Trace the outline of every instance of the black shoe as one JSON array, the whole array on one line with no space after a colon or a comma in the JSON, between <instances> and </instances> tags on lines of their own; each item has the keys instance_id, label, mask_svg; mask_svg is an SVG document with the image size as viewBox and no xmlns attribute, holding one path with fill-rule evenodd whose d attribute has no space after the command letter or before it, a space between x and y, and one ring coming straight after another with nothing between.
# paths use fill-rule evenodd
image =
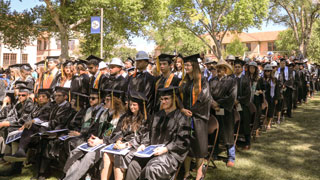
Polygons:
<instances>
[{"instance_id":1,"label":"black shoe","mask_svg":"<svg viewBox=\"0 0 320 180\"><path fill-rule=\"evenodd\" d=\"M4 156L4 160L10 162L22 162L26 160L26 152L25 154L24 150L20 149L13 155Z\"/></svg>"}]
</instances>

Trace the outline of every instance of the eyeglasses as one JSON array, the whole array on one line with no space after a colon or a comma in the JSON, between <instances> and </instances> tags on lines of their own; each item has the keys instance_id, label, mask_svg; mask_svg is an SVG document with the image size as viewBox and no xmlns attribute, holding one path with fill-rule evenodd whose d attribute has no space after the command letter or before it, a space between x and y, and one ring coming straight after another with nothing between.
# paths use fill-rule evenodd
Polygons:
<instances>
[{"instance_id":1,"label":"eyeglasses","mask_svg":"<svg viewBox=\"0 0 320 180\"><path fill-rule=\"evenodd\" d=\"M28 95L23 94L19 94L18 97L26 97Z\"/></svg>"},{"instance_id":2,"label":"eyeglasses","mask_svg":"<svg viewBox=\"0 0 320 180\"><path fill-rule=\"evenodd\" d=\"M55 94L54 97L60 97L64 95L59 94Z\"/></svg>"},{"instance_id":3,"label":"eyeglasses","mask_svg":"<svg viewBox=\"0 0 320 180\"><path fill-rule=\"evenodd\" d=\"M89 97L90 100L94 100L99 98L98 97Z\"/></svg>"},{"instance_id":4,"label":"eyeglasses","mask_svg":"<svg viewBox=\"0 0 320 180\"><path fill-rule=\"evenodd\" d=\"M160 98L160 101L167 101L172 98L166 97L162 98Z\"/></svg>"},{"instance_id":5,"label":"eyeglasses","mask_svg":"<svg viewBox=\"0 0 320 180\"><path fill-rule=\"evenodd\" d=\"M93 69L95 67L88 67L88 69Z\"/></svg>"},{"instance_id":6,"label":"eyeglasses","mask_svg":"<svg viewBox=\"0 0 320 180\"><path fill-rule=\"evenodd\" d=\"M105 101L111 101L111 98L105 98Z\"/></svg>"}]
</instances>

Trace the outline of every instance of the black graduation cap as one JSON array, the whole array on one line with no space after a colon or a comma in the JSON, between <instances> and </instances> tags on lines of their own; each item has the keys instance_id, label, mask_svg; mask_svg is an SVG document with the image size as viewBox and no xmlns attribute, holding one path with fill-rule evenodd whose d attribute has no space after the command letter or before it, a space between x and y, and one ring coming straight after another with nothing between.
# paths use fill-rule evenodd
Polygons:
<instances>
[{"instance_id":1,"label":"black graduation cap","mask_svg":"<svg viewBox=\"0 0 320 180\"><path fill-rule=\"evenodd\" d=\"M176 86L168 86L170 87L158 89L157 91L159 92L160 96L164 96L169 95L177 94L178 92L179 87L178 86L174 87Z\"/></svg>"},{"instance_id":2,"label":"black graduation cap","mask_svg":"<svg viewBox=\"0 0 320 180\"><path fill-rule=\"evenodd\" d=\"M28 63L24 64L20 64L20 69L28 71L31 71L32 69L31 65Z\"/></svg>"},{"instance_id":3,"label":"black graduation cap","mask_svg":"<svg viewBox=\"0 0 320 180\"><path fill-rule=\"evenodd\" d=\"M132 64L133 65L135 61L130 57L128 57L126 61L130 61Z\"/></svg>"},{"instance_id":4,"label":"black graduation cap","mask_svg":"<svg viewBox=\"0 0 320 180\"><path fill-rule=\"evenodd\" d=\"M102 59L96 56L92 55L89 56L85 59L89 61L93 60L97 60L99 62L104 61Z\"/></svg>"},{"instance_id":5,"label":"black graduation cap","mask_svg":"<svg viewBox=\"0 0 320 180\"><path fill-rule=\"evenodd\" d=\"M131 90L130 92L129 90L129 100L135 102L136 102L143 105L143 108L145 120L147 119L146 103L147 99L147 98L143 93Z\"/></svg>"},{"instance_id":6,"label":"black graduation cap","mask_svg":"<svg viewBox=\"0 0 320 180\"><path fill-rule=\"evenodd\" d=\"M47 56L46 59L48 62L51 61L55 61L59 60L59 56Z\"/></svg>"},{"instance_id":7,"label":"black graduation cap","mask_svg":"<svg viewBox=\"0 0 320 180\"><path fill-rule=\"evenodd\" d=\"M286 59L284 58L280 58L280 63L282 61L286 61Z\"/></svg>"},{"instance_id":8,"label":"black graduation cap","mask_svg":"<svg viewBox=\"0 0 320 180\"><path fill-rule=\"evenodd\" d=\"M7 68L12 69L20 69L20 64L13 64L15 65L11 65Z\"/></svg>"},{"instance_id":9,"label":"black graduation cap","mask_svg":"<svg viewBox=\"0 0 320 180\"><path fill-rule=\"evenodd\" d=\"M80 102L85 103L83 104L88 104L89 96L85 94L77 92L72 92L73 99L77 100L76 101L76 111L79 111L80 109Z\"/></svg>"},{"instance_id":10,"label":"black graduation cap","mask_svg":"<svg viewBox=\"0 0 320 180\"><path fill-rule=\"evenodd\" d=\"M110 96L112 97L113 96L121 99L122 98L124 97L124 91L112 89L105 89L107 90L103 90L104 94L105 97Z\"/></svg>"},{"instance_id":11,"label":"black graduation cap","mask_svg":"<svg viewBox=\"0 0 320 180\"><path fill-rule=\"evenodd\" d=\"M77 65L78 63L78 65L81 64L85 64L85 65L89 62L86 60L79 59L75 61Z\"/></svg>"},{"instance_id":12,"label":"black graduation cap","mask_svg":"<svg viewBox=\"0 0 320 180\"><path fill-rule=\"evenodd\" d=\"M184 63L189 62L197 62L198 64L198 58L200 58L200 54L197 54L189 56L183 58Z\"/></svg>"},{"instance_id":13,"label":"black graduation cap","mask_svg":"<svg viewBox=\"0 0 320 180\"><path fill-rule=\"evenodd\" d=\"M13 100L15 96L14 95L14 90L6 90L5 93L7 97L8 95L11 99L12 100Z\"/></svg>"},{"instance_id":14,"label":"black graduation cap","mask_svg":"<svg viewBox=\"0 0 320 180\"><path fill-rule=\"evenodd\" d=\"M39 96L40 94L44 94L48 96L46 97L50 97L53 91L53 89L39 89L38 92Z\"/></svg>"},{"instance_id":15,"label":"black graduation cap","mask_svg":"<svg viewBox=\"0 0 320 180\"><path fill-rule=\"evenodd\" d=\"M100 90L95 88L90 88L90 94L100 94Z\"/></svg>"},{"instance_id":16,"label":"black graduation cap","mask_svg":"<svg viewBox=\"0 0 320 180\"><path fill-rule=\"evenodd\" d=\"M17 88L21 86L26 86L24 87L28 86L29 82L18 80L19 81L15 81L15 87Z\"/></svg>"},{"instance_id":17,"label":"black graduation cap","mask_svg":"<svg viewBox=\"0 0 320 180\"><path fill-rule=\"evenodd\" d=\"M130 67L132 68L128 68L127 71L130 72L135 70L135 67Z\"/></svg>"},{"instance_id":18,"label":"black graduation cap","mask_svg":"<svg viewBox=\"0 0 320 180\"><path fill-rule=\"evenodd\" d=\"M16 88L20 91L18 92L26 92L30 93L33 89L25 85L22 85Z\"/></svg>"},{"instance_id":19,"label":"black graduation cap","mask_svg":"<svg viewBox=\"0 0 320 180\"><path fill-rule=\"evenodd\" d=\"M170 65L172 63L173 59L175 56L174 55L164 54L160 54L158 57L159 61L167 61Z\"/></svg>"},{"instance_id":20,"label":"black graduation cap","mask_svg":"<svg viewBox=\"0 0 320 180\"><path fill-rule=\"evenodd\" d=\"M56 92L60 92L66 95L68 95L70 91L70 88L63 87L57 86L56 86L54 90Z\"/></svg>"},{"instance_id":21,"label":"black graduation cap","mask_svg":"<svg viewBox=\"0 0 320 180\"><path fill-rule=\"evenodd\" d=\"M242 67L245 63L246 62L238 58L236 58L234 62L234 65L239 64L240 64Z\"/></svg>"},{"instance_id":22,"label":"black graduation cap","mask_svg":"<svg viewBox=\"0 0 320 180\"><path fill-rule=\"evenodd\" d=\"M37 66L45 66L45 60L41 60L43 61L40 61L34 64Z\"/></svg>"},{"instance_id":23,"label":"black graduation cap","mask_svg":"<svg viewBox=\"0 0 320 180\"><path fill-rule=\"evenodd\" d=\"M73 62L69 60L68 60L63 63L63 67L72 66L73 66Z\"/></svg>"}]
</instances>

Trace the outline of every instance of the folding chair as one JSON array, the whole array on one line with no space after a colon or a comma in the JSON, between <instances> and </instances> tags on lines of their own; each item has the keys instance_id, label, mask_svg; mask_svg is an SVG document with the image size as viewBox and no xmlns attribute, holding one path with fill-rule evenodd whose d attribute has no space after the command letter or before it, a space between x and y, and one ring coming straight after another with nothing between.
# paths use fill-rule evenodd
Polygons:
<instances>
[{"instance_id":1,"label":"folding chair","mask_svg":"<svg viewBox=\"0 0 320 180\"><path fill-rule=\"evenodd\" d=\"M208 126L208 134L214 134L212 133L216 132L213 145L208 145L208 148L212 148L211 153L210 151L209 158L207 160L207 164L204 170L203 176L205 177L209 166L210 162L212 162L213 166L214 169L216 166L214 162L214 160L213 155L216 144L218 138L219 130L219 125L218 121L215 116L211 115L209 119Z\"/></svg>"}]
</instances>

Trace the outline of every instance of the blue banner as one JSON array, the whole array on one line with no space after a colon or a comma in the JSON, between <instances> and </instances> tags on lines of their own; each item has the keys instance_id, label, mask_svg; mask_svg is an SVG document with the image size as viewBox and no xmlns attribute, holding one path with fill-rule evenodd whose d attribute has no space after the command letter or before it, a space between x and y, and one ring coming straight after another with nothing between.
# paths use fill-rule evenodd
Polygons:
<instances>
[{"instance_id":1,"label":"blue banner","mask_svg":"<svg viewBox=\"0 0 320 180\"><path fill-rule=\"evenodd\" d=\"M99 16L94 16L92 17L91 18L91 34L100 34L101 25L101 21Z\"/></svg>"}]
</instances>

